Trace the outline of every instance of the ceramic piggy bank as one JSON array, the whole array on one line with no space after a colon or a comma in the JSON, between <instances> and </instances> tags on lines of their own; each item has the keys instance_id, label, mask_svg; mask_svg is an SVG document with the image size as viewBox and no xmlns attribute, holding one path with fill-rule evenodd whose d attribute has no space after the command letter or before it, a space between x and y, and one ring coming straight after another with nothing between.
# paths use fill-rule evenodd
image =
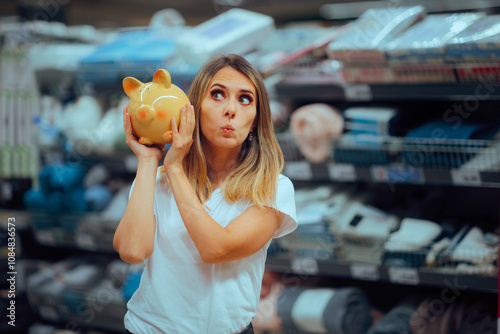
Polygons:
<instances>
[{"instance_id":1,"label":"ceramic piggy bank","mask_svg":"<svg viewBox=\"0 0 500 334\"><path fill-rule=\"evenodd\" d=\"M181 108L189 102L187 95L180 88L175 85L171 84L171 76L165 69L158 69L155 73L152 82L144 83L132 77L126 77L123 81L123 88L125 92L130 98L128 106L128 112L131 116L132 126L134 132L139 138L139 143L147 145L171 143L172 139L171 118L175 117L177 126L179 124L180 112Z\"/></svg>"}]
</instances>

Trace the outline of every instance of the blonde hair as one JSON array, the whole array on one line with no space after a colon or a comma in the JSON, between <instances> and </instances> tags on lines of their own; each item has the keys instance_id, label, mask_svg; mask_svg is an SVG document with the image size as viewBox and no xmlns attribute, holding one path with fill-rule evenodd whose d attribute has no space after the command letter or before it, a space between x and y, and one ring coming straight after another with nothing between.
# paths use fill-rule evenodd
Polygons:
<instances>
[{"instance_id":1,"label":"blonde hair","mask_svg":"<svg viewBox=\"0 0 500 334\"><path fill-rule=\"evenodd\" d=\"M185 172L200 201L204 203L209 200L214 189L209 178L209 167L206 163L206 159L202 147L202 140L203 136L200 125L200 112L202 101L207 91L209 83L215 74L223 68L228 66L238 71L250 79L256 89L257 101L256 124L252 132L253 140L247 140L243 143L239 158L235 166L227 176L222 186L225 200L236 201L243 198L247 198L260 207L264 206L275 207L278 179L279 175L283 168L284 162L283 155L275 137L268 95L261 74L243 57L233 54L214 57L202 67L192 82L188 94L189 100L194 107L196 123L193 135L193 144L183 162Z\"/></svg>"}]
</instances>

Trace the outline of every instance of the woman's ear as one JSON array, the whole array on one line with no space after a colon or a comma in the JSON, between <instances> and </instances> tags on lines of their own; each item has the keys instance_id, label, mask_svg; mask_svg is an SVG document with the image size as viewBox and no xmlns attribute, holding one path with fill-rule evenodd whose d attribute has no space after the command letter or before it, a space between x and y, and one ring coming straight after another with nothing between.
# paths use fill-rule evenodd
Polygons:
<instances>
[{"instance_id":1,"label":"woman's ear","mask_svg":"<svg viewBox=\"0 0 500 334\"><path fill-rule=\"evenodd\" d=\"M127 96L130 97L137 88L143 85L143 83L137 79L132 77L127 77L122 81L123 88Z\"/></svg>"},{"instance_id":2,"label":"woman's ear","mask_svg":"<svg viewBox=\"0 0 500 334\"><path fill-rule=\"evenodd\" d=\"M252 124L250 132L254 132L253 131L257 125L257 118L255 118Z\"/></svg>"}]
</instances>

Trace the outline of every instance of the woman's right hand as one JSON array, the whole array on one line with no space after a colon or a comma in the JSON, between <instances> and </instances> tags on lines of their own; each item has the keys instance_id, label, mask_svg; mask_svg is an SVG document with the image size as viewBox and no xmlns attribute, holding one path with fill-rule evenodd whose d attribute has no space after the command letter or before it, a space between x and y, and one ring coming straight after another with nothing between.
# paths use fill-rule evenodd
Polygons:
<instances>
[{"instance_id":1,"label":"woman's right hand","mask_svg":"<svg viewBox=\"0 0 500 334\"><path fill-rule=\"evenodd\" d=\"M158 164L165 151L163 145L147 146L139 143L138 138L133 132L132 128L131 117L128 112L128 108L126 105L123 110L123 119L124 129L126 137L126 142L133 152L138 158L140 160L149 160L154 159Z\"/></svg>"}]
</instances>

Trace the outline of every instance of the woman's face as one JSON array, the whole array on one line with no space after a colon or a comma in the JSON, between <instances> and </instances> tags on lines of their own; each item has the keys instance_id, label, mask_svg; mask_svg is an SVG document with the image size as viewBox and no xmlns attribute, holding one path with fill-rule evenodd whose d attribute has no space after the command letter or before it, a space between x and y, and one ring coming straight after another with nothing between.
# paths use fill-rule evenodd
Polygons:
<instances>
[{"instance_id":1,"label":"woman's face","mask_svg":"<svg viewBox=\"0 0 500 334\"><path fill-rule=\"evenodd\" d=\"M202 100L200 116L200 125L202 133L206 140L204 144L210 144L212 148L241 149L241 146L248 136L249 132L253 129L256 120L257 100L256 90L249 78L231 67L224 67L216 73L210 82L206 93Z\"/></svg>"}]
</instances>

